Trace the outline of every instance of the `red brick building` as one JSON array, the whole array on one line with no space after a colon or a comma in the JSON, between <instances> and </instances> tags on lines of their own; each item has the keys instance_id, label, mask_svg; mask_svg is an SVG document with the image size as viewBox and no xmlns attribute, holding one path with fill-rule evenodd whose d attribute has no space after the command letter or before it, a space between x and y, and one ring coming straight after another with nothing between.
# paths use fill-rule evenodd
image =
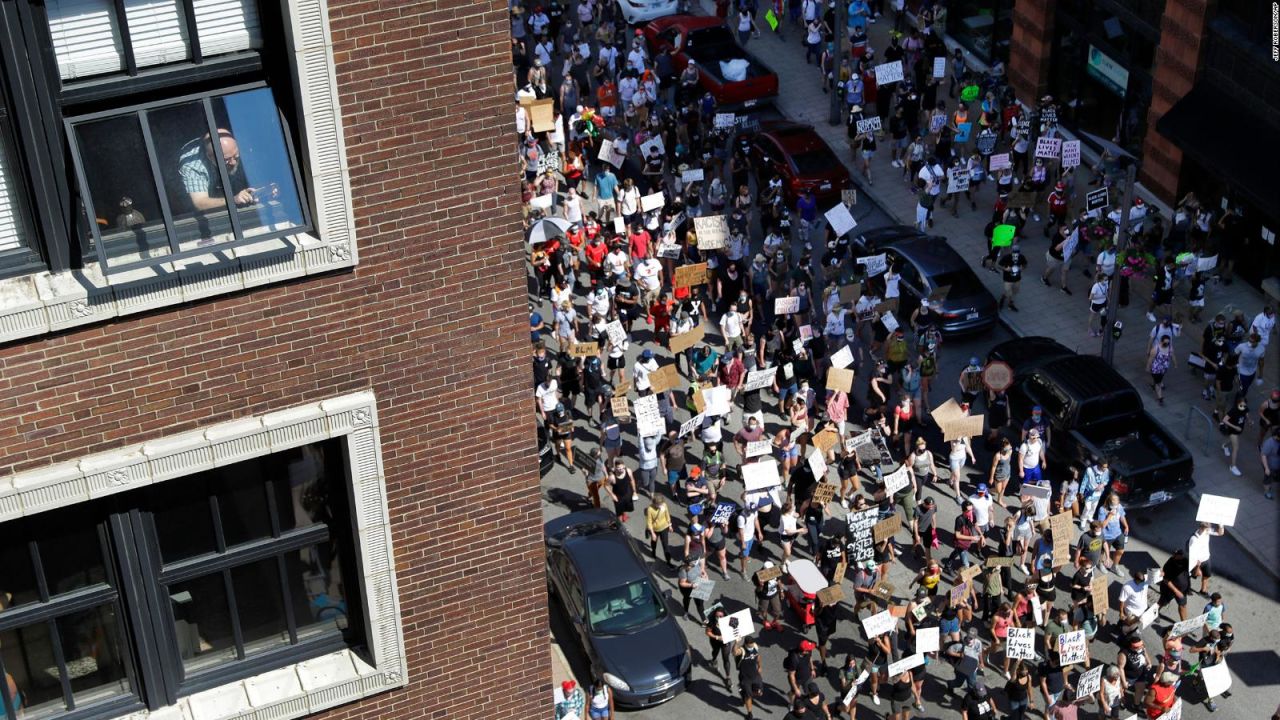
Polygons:
<instances>
[{"instance_id":1,"label":"red brick building","mask_svg":"<svg viewBox=\"0 0 1280 720\"><path fill-rule=\"evenodd\" d=\"M550 684L534 432L530 415L523 267L509 137L510 63L506 4L375 0L181 0L147 5L107 0L16 0L0 7L0 458L0 718L45 712L65 718L391 718L538 717Z\"/></svg>"}]
</instances>

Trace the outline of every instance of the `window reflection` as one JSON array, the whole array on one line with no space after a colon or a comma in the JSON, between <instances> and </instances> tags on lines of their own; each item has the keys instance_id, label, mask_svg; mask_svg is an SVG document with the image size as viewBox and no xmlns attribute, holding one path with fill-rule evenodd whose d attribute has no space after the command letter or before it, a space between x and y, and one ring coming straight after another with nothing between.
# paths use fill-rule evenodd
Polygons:
<instances>
[{"instance_id":1,"label":"window reflection","mask_svg":"<svg viewBox=\"0 0 1280 720\"><path fill-rule=\"evenodd\" d=\"M187 673L211 667L236 657L235 644L222 572L171 585L169 594L173 612L178 649Z\"/></svg>"},{"instance_id":2,"label":"window reflection","mask_svg":"<svg viewBox=\"0 0 1280 720\"><path fill-rule=\"evenodd\" d=\"M76 139L82 150L81 157L93 219L101 235L109 266L167 255L170 251L158 194L153 181L146 148L138 118L131 115L88 122L76 126Z\"/></svg>"},{"instance_id":3,"label":"window reflection","mask_svg":"<svg viewBox=\"0 0 1280 720\"><path fill-rule=\"evenodd\" d=\"M116 614L113 606L105 605L82 612L71 614L57 619L57 626L67 673L76 707L81 707L96 700L114 696L130 690L124 667L124 654L121 648ZM56 672L56 667L46 670Z\"/></svg>"},{"instance_id":4,"label":"window reflection","mask_svg":"<svg viewBox=\"0 0 1280 720\"><path fill-rule=\"evenodd\" d=\"M22 708L25 719L49 717L66 709L56 658L50 636L48 623L39 623L12 630L0 632L0 654L6 673L12 682L11 688L16 692L17 703Z\"/></svg>"},{"instance_id":5,"label":"window reflection","mask_svg":"<svg viewBox=\"0 0 1280 720\"><path fill-rule=\"evenodd\" d=\"M220 136L227 127L223 140L223 154L228 167L244 178L244 187L233 192L235 204L246 209L240 217L245 237L253 237L273 231L300 227L303 223L298 190L294 178L293 167L271 90L263 88L212 99L215 117L219 118Z\"/></svg>"},{"instance_id":6,"label":"window reflection","mask_svg":"<svg viewBox=\"0 0 1280 720\"><path fill-rule=\"evenodd\" d=\"M245 645L245 654L249 655L273 649L290 643L278 563L274 557L234 568L231 572L233 586L235 590L240 623Z\"/></svg>"},{"instance_id":7,"label":"window reflection","mask_svg":"<svg viewBox=\"0 0 1280 720\"><path fill-rule=\"evenodd\" d=\"M287 577L300 639L333 630L345 631L348 625L348 610L337 546L333 542L293 551L285 555Z\"/></svg>"}]
</instances>

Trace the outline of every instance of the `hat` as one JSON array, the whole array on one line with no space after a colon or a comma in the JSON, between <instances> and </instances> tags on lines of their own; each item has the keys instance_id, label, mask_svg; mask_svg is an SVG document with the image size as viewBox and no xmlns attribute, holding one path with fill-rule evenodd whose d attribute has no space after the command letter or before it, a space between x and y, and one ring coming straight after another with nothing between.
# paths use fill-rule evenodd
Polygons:
<instances>
[{"instance_id":1,"label":"hat","mask_svg":"<svg viewBox=\"0 0 1280 720\"><path fill-rule=\"evenodd\" d=\"M1042 412L1042 407L1038 405L1034 405L1032 409L1033 414L1034 413L1038 413Z\"/></svg>"},{"instance_id":2,"label":"hat","mask_svg":"<svg viewBox=\"0 0 1280 720\"><path fill-rule=\"evenodd\" d=\"M642 359L649 360L653 358L653 353L651 349L646 348L641 354Z\"/></svg>"},{"instance_id":3,"label":"hat","mask_svg":"<svg viewBox=\"0 0 1280 720\"><path fill-rule=\"evenodd\" d=\"M1055 189L1061 191L1065 189L1065 187L1064 183L1060 182L1059 182L1055 184Z\"/></svg>"},{"instance_id":4,"label":"hat","mask_svg":"<svg viewBox=\"0 0 1280 720\"><path fill-rule=\"evenodd\" d=\"M678 171L682 173L690 169L688 163L681 163L677 168Z\"/></svg>"},{"instance_id":5,"label":"hat","mask_svg":"<svg viewBox=\"0 0 1280 720\"><path fill-rule=\"evenodd\" d=\"M803 652L809 652L816 648L816 644L807 639L802 639L799 644L799 649Z\"/></svg>"},{"instance_id":6,"label":"hat","mask_svg":"<svg viewBox=\"0 0 1280 720\"><path fill-rule=\"evenodd\" d=\"M695 522L690 525L690 531L694 533L699 533L703 531L703 526L699 523Z\"/></svg>"},{"instance_id":7,"label":"hat","mask_svg":"<svg viewBox=\"0 0 1280 720\"><path fill-rule=\"evenodd\" d=\"M1018 243L1014 243L1011 247L1011 251L1017 253L1015 252L1020 252L1020 246Z\"/></svg>"},{"instance_id":8,"label":"hat","mask_svg":"<svg viewBox=\"0 0 1280 720\"><path fill-rule=\"evenodd\" d=\"M566 695L573 691L576 686L575 680L566 680L561 683L562 690Z\"/></svg>"},{"instance_id":9,"label":"hat","mask_svg":"<svg viewBox=\"0 0 1280 720\"><path fill-rule=\"evenodd\" d=\"M1141 197L1137 197L1134 202L1134 205L1139 207L1144 206L1145 202L1144 201Z\"/></svg>"},{"instance_id":10,"label":"hat","mask_svg":"<svg viewBox=\"0 0 1280 720\"><path fill-rule=\"evenodd\" d=\"M692 466L689 470L690 477L699 477L702 473L701 467L697 466Z\"/></svg>"},{"instance_id":11,"label":"hat","mask_svg":"<svg viewBox=\"0 0 1280 720\"><path fill-rule=\"evenodd\" d=\"M813 680L809 680L805 687L806 692L810 695L814 695L820 692L819 686L817 682Z\"/></svg>"},{"instance_id":12,"label":"hat","mask_svg":"<svg viewBox=\"0 0 1280 720\"><path fill-rule=\"evenodd\" d=\"M924 504L927 505L931 505L935 504L935 501L933 497L929 496L924 499Z\"/></svg>"},{"instance_id":13,"label":"hat","mask_svg":"<svg viewBox=\"0 0 1280 720\"><path fill-rule=\"evenodd\" d=\"M774 567L774 563L771 561L765 561L764 565L762 566L766 569L770 569Z\"/></svg>"},{"instance_id":14,"label":"hat","mask_svg":"<svg viewBox=\"0 0 1280 720\"><path fill-rule=\"evenodd\" d=\"M757 253L754 258L754 261L758 263L763 263L767 261L766 257L762 253Z\"/></svg>"},{"instance_id":15,"label":"hat","mask_svg":"<svg viewBox=\"0 0 1280 720\"><path fill-rule=\"evenodd\" d=\"M522 6L517 6L512 8L510 12L514 15L520 15L524 14L525 10Z\"/></svg>"},{"instance_id":16,"label":"hat","mask_svg":"<svg viewBox=\"0 0 1280 720\"><path fill-rule=\"evenodd\" d=\"M988 485L985 483L979 483L977 487L977 492L983 493L988 490Z\"/></svg>"},{"instance_id":17,"label":"hat","mask_svg":"<svg viewBox=\"0 0 1280 720\"><path fill-rule=\"evenodd\" d=\"M850 105L850 113L862 112L863 109L861 105L857 104Z\"/></svg>"},{"instance_id":18,"label":"hat","mask_svg":"<svg viewBox=\"0 0 1280 720\"><path fill-rule=\"evenodd\" d=\"M1031 428L1028 433L1028 436L1032 438L1039 438L1039 430L1036 428Z\"/></svg>"}]
</instances>

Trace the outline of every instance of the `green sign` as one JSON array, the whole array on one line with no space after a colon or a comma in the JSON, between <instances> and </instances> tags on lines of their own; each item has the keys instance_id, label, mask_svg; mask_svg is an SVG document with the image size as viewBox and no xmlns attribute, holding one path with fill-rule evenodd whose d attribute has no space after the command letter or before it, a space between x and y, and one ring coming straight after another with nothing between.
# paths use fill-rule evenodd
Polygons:
<instances>
[{"instance_id":1,"label":"green sign","mask_svg":"<svg viewBox=\"0 0 1280 720\"><path fill-rule=\"evenodd\" d=\"M1016 232L1015 226L1007 224L1004 224L994 227L992 243L993 247L1007 247L1011 245Z\"/></svg>"}]
</instances>

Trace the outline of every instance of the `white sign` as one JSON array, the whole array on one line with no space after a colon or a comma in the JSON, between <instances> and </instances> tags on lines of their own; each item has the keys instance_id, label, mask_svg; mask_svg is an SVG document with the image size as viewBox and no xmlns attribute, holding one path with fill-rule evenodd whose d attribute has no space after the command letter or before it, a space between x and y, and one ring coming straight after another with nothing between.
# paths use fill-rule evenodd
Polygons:
<instances>
[{"instance_id":1,"label":"white sign","mask_svg":"<svg viewBox=\"0 0 1280 720\"><path fill-rule=\"evenodd\" d=\"M748 459L768 455L772 452L772 443L768 440L759 440L755 441L750 441L746 444L745 451L745 457Z\"/></svg>"},{"instance_id":2,"label":"white sign","mask_svg":"<svg viewBox=\"0 0 1280 720\"><path fill-rule=\"evenodd\" d=\"M774 311L776 315L799 313L800 305L800 298L797 296L787 296L781 297L775 299L775 306Z\"/></svg>"},{"instance_id":3,"label":"white sign","mask_svg":"<svg viewBox=\"0 0 1280 720\"><path fill-rule=\"evenodd\" d=\"M1174 624L1170 632L1170 636L1175 637L1179 637L1194 632L1203 627L1207 620L1209 614L1205 613L1186 620L1181 621Z\"/></svg>"},{"instance_id":4,"label":"white sign","mask_svg":"<svg viewBox=\"0 0 1280 720\"><path fill-rule=\"evenodd\" d=\"M828 468L825 458L825 454L819 448L813 448L807 459L808 464L812 472L814 477L818 482L822 482L825 478Z\"/></svg>"},{"instance_id":5,"label":"white sign","mask_svg":"<svg viewBox=\"0 0 1280 720\"><path fill-rule=\"evenodd\" d=\"M781 482L776 460L768 459L742 465L740 471L745 490L750 492L780 485Z\"/></svg>"},{"instance_id":6,"label":"white sign","mask_svg":"<svg viewBox=\"0 0 1280 720\"><path fill-rule=\"evenodd\" d=\"M1213 270L1217 266L1218 260L1217 254L1212 256L1204 257L1197 257L1197 272L1208 272Z\"/></svg>"},{"instance_id":7,"label":"white sign","mask_svg":"<svg viewBox=\"0 0 1280 720\"><path fill-rule=\"evenodd\" d=\"M896 626L897 620L890 611L886 610L861 620L866 635L869 639L893 631Z\"/></svg>"},{"instance_id":8,"label":"white sign","mask_svg":"<svg viewBox=\"0 0 1280 720\"><path fill-rule=\"evenodd\" d=\"M858 263L864 265L864 271L866 275L870 277L879 275L883 273L887 270L887 255L881 254L856 259Z\"/></svg>"},{"instance_id":9,"label":"white sign","mask_svg":"<svg viewBox=\"0 0 1280 720\"><path fill-rule=\"evenodd\" d=\"M936 652L940 650L940 628L936 627L930 627L926 628L917 628L915 639L915 650L917 654L932 652Z\"/></svg>"},{"instance_id":10,"label":"white sign","mask_svg":"<svg viewBox=\"0 0 1280 720\"><path fill-rule=\"evenodd\" d=\"M1140 617L1141 624L1141 628L1144 629L1150 626L1158 616L1159 612L1159 605L1155 603L1151 603Z\"/></svg>"},{"instance_id":11,"label":"white sign","mask_svg":"<svg viewBox=\"0 0 1280 720\"><path fill-rule=\"evenodd\" d=\"M887 312L881 317L881 322L890 334L899 328L899 323L891 312Z\"/></svg>"},{"instance_id":12,"label":"white sign","mask_svg":"<svg viewBox=\"0 0 1280 720\"><path fill-rule=\"evenodd\" d=\"M657 395L648 395L635 400L633 404L639 437L653 437L665 434L665 423L659 411Z\"/></svg>"},{"instance_id":13,"label":"white sign","mask_svg":"<svg viewBox=\"0 0 1280 720\"><path fill-rule=\"evenodd\" d=\"M851 215L847 206L842 203L838 203L825 213L825 217L838 238L850 232L856 227L857 223Z\"/></svg>"},{"instance_id":14,"label":"white sign","mask_svg":"<svg viewBox=\"0 0 1280 720\"><path fill-rule=\"evenodd\" d=\"M618 347L622 346L626 341L626 332L619 320L613 320L606 324L605 328L609 341L613 346Z\"/></svg>"},{"instance_id":15,"label":"white sign","mask_svg":"<svg viewBox=\"0 0 1280 720\"><path fill-rule=\"evenodd\" d=\"M1035 640L1035 628L1014 628L1010 627L1008 631L1006 653L1009 659L1018 660L1034 660L1036 656L1034 648Z\"/></svg>"},{"instance_id":16,"label":"white sign","mask_svg":"<svg viewBox=\"0 0 1280 720\"><path fill-rule=\"evenodd\" d=\"M953 194L969 190L970 177L968 171L963 168L948 168L948 175L947 194Z\"/></svg>"},{"instance_id":17,"label":"white sign","mask_svg":"<svg viewBox=\"0 0 1280 720\"><path fill-rule=\"evenodd\" d=\"M665 155L665 147L661 135L656 135L639 146L646 160L651 154L651 149L656 149L659 155Z\"/></svg>"},{"instance_id":18,"label":"white sign","mask_svg":"<svg viewBox=\"0 0 1280 720\"><path fill-rule=\"evenodd\" d=\"M664 243L659 245L657 254L659 258L670 259L677 259L680 257L682 249L680 245L672 243Z\"/></svg>"},{"instance_id":19,"label":"white sign","mask_svg":"<svg viewBox=\"0 0 1280 720\"><path fill-rule=\"evenodd\" d=\"M728 644L754 633L755 631L749 607L725 616L718 619L718 628L724 643Z\"/></svg>"},{"instance_id":20,"label":"white sign","mask_svg":"<svg viewBox=\"0 0 1280 720\"><path fill-rule=\"evenodd\" d=\"M626 231L626 227L624 219L621 216L613 217L613 224L614 232L619 235L623 235Z\"/></svg>"},{"instance_id":21,"label":"white sign","mask_svg":"<svg viewBox=\"0 0 1280 720\"><path fill-rule=\"evenodd\" d=\"M732 408L731 404L732 392L731 388L724 386L717 386L710 388L705 388L701 390L704 406L704 414L708 416L721 416L730 414Z\"/></svg>"},{"instance_id":22,"label":"white sign","mask_svg":"<svg viewBox=\"0 0 1280 720\"><path fill-rule=\"evenodd\" d=\"M694 227L697 238L697 248L703 250L724 249L728 231L727 221L724 215L713 215L711 216L702 216L694 218Z\"/></svg>"},{"instance_id":23,"label":"white sign","mask_svg":"<svg viewBox=\"0 0 1280 720\"><path fill-rule=\"evenodd\" d=\"M613 140L606 138L601 144L597 158L602 161L610 163L616 168L620 168L625 158L625 148L621 151L616 150Z\"/></svg>"},{"instance_id":24,"label":"white sign","mask_svg":"<svg viewBox=\"0 0 1280 720\"><path fill-rule=\"evenodd\" d=\"M772 386L777 371L777 367L771 367L760 370L750 371L742 388L745 391L758 390Z\"/></svg>"},{"instance_id":25,"label":"white sign","mask_svg":"<svg viewBox=\"0 0 1280 720\"><path fill-rule=\"evenodd\" d=\"M913 668L924 664L924 657L922 653L919 652L890 664L887 669L888 677L892 679Z\"/></svg>"},{"instance_id":26,"label":"white sign","mask_svg":"<svg viewBox=\"0 0 1280 720\"><path fill-rule=\"evenodd\" d=\"M665 203L665 196L663 192L659 191L648 195L642 196L641 201L641 209L646 212L661 209Z\"/></svg>"},{"instance_id":27,"label":"white sign","mask_svg":"<svg viewBox=\"0 0 1280 720\"><path fill-rule=\"evenodd\" d=\"M1183 702L1181 698L1177 698L1173 706L1165 713L1159 716L1158 720L1182 720L1182 712Z\"/></svg>"},{"instance_id":28,"label":"white sign","mask_svg":"<svg viewBox=\"0 0 1280 720\"><path fill-rule=\"evenodd\" d=\"M681 178L682 182L687 185L696 182L701 182L704 178L704 172L702 168L696 168L681 172Z\"/></svg>"},{"instance_id":29,"label":"white sign","mask_svg":"<svg viewBox=\"0 0 1280 720\"><path fill-rule=\"evenodd\" d=\"M1104 665L1100 664L1093 668L1082 673L1077 680L1076 697L1080 698L1084 698L1094 694L1100 689L1101 674L1105 667Z\"/></svg>"},{"instance_id":30,"label":"white sign","mask_svg":"<svg viewBox=\"0 0 1280 720\"><path fill-rule=\"evenodd\" d=\"M989 170L994 173L996 171L1012 167L1010 153L1001 153L999 154L994 154L990 156Z\"/></svg>"},{"instance_id":31,"label":"white sign","mask_svg":"<svg viewBox=\"0 0 1280 720\"><path fill-rule=\"evenodd\" d=\"M798 356L805 348L805 341L801 338L797 338L792 341L793 352Z\"/></svg>"},{"instance_id":32,"label":"white sign","mask_svg":"<svg viewBox=\"0 0 1280 720\"><path fill-rule=\"evenodd\" d=\"M1048 159L1056 159L1060 156L1062 140L1059 138L1041 137L1037 139L1034 157Z\"/></svg>"},{"instance_id":33,"label":"white sign","mask_svg":"<svg viewBox=\"0 0 1280 720\"><path fill-rule=\"evenodd\" d=\"M717 129L731 128L735 123L736 117L734 113L716 113L714 117L714 127Z\"/></svg>"},{"instance_id":34,"label":"white sign","mask_svg":"<svg viewBox=\"0 0 1280 720\"><path fill-rule=\"evenodd\" d=\"M1202 667L1200 671L1205 688L1206 695L1211 699L1225 692L1231 687L1232 679L1228 666L1225 661L1206 667Z\"/></svg>"},{"instance_id":35,"label":"white sign","mask_svg":"<svg viewBox=\"0 0 1280 720\"><path fill-rule=\"evenodd\" d=\"M678 437L682 438L691 434L697 427L701 425L705 418L705 414L699 414L683 422L678 432Z\"/></svg>"},{"instance_id":36,"label":"white sign","mask_svg":"<svg viewBox=\"0 0 1280 720\"><path fill-rule=\"evenodd\" d=\"M946 60L945 56L935 57L934 59L932 76L936 78L940 79L945 77L946 71Z\"/></svg>"},{"instance_id":37,"label":"white sign","mask_svg":"<svg viewBox=\"0 0 1280 720\"><path fill-rule=\"evenodd\" d=\"M885 494L891 496L906 487L910 485L910 471L905 464L883 478Z\"/></svg>"},{"instance_id":38,"label":"white sign","mask_svg":"<svg viewBox=\"0 0 1280 720\"><path fill-rule=\"evenodd\" d=\"M876 115L860 120L856 121L856 126L858 134L867 134L880 131L882 128L880 116Z\"/></svg>"},{"instance_id":39,"label":"white sign","mask_svg":"<svg viewBox=\"0 0 1280 720\"><path fill-rule=\"evenodd\" d=\"M1239 506L1240 499L1209 494L1204 494L1201 498L1196 518L1197 522L1203 522L1215 525L1230 526L1234 524Z\"/></svg>"},{"instance_id":40,"label":"white sign","mask_svg":"<svg viewBox=\"0 0 1280 720\"><path fill-rule=\"evenodd\" d=\"M1062 143L1061 158L1063 167L1078 167L1081 163L1081 144L1079 140L1069 140Z\"/></svg>"},{"instance_id":41,"label":"white sign","mask_svg":"<svg viewBox=\"0 0 1280 720\"><path fill-rule=\"evenodd\" d=\"M532 209L549 210L552 206L554 198L554 194L543 194L534 196L529 204Z\"/></svg>"},{"instance_id":42,"label":"white sign","mask_svg":"<svg viewBox=\"0 0 1280 720\"><path fill-rule=\"evenodd\" d=\"M874 67L877 86L884 86L892 83L901 81L903 78L903 68L901 60L890 63L885 63Z\"/></svg>"},{"instance_id":43,"label":"white sign","mask_svg":"<svg viewBox=\"0 0 1280 720\"><path fill-rule=\"evenodd\" d=\"M848 345L844 345L837 351L831 355L829 359L832 366L841 369L847 368L854 360L851 349Z\"/></svg>"}]
</instances>

